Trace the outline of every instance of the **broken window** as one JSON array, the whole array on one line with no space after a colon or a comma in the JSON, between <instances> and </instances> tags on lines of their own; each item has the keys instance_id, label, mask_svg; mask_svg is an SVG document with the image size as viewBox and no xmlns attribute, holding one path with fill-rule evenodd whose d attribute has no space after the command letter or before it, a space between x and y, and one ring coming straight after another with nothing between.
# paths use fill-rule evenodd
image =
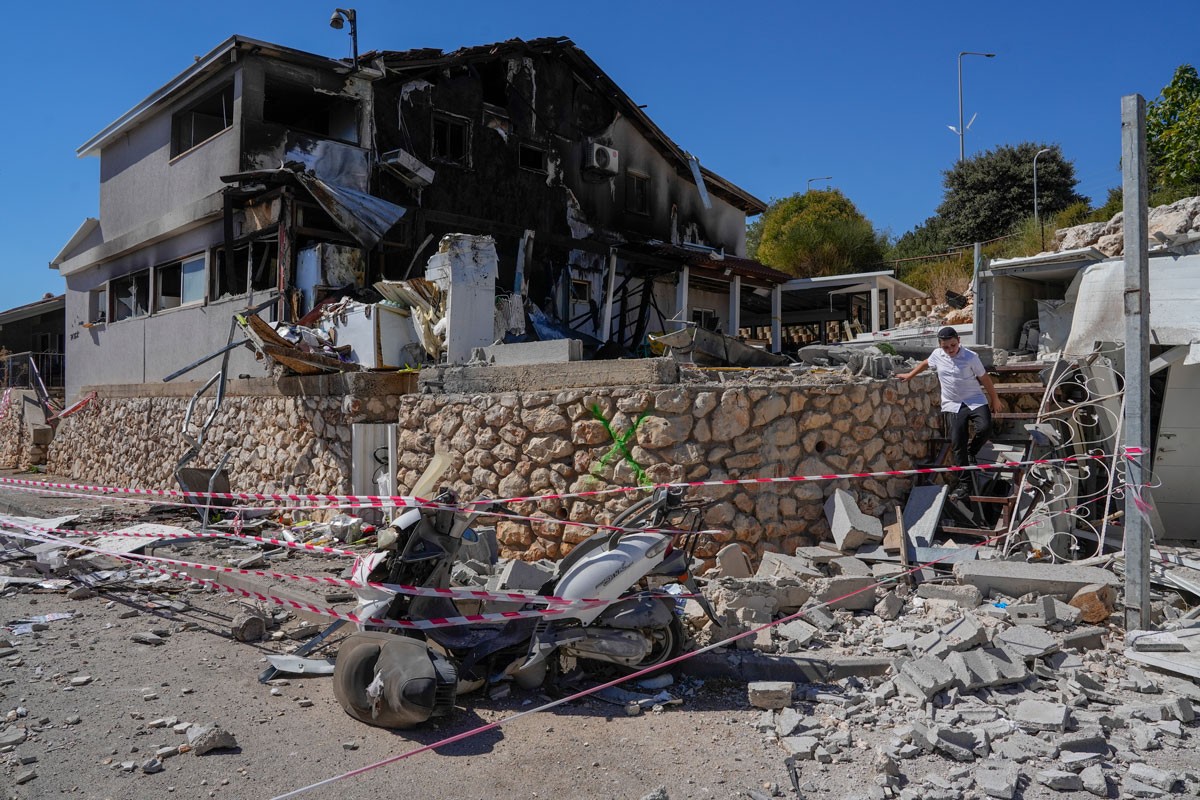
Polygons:
<instances>
[{"instance_id":1,"label":"broken window","mask_svg":"<svg viewBox=\"0 0 1200 800\"><path fill-rule=\"evenodd\" d=\"M273 239L253 242L234 247L231 268L227 268L224 248L216 248L213 253L213 267L210 278L210 298L217 299L224 297L244 295L249 291L264 291L277 287L278 243Z\"/></svg>"},{"instance_id":2,"label":"broken window","mask_svg":"<svg viewBox=\"0 0 1200 800\"><path fill-rule=\"evenodd\" d=\"M202 302L204 298L204 275L205 261L203 255L161 266L157 269L156 286L157 294L155 307L156 311Z\"/></svg>"},{"instance_id":3,"label":"broken window","mask_svg":"<svg viewBox=\"0 0 1200 800\"><path fill-rule=\"evenodd\" d=\"M470 123L468 119L443 112L435 112L433 119L433 130L431 160L466 167L470 167Z\"/></svg>"},{"instance_id":4,"label":"broken window","mask_svg":"<svg viewBox=\"0 0 1200 800\"><path fill-rule=\"evenodd\" d=\"M574 303L586 303L591 300L592 292L592 285L590 281L585 279L572 279L570 286L571 301Z\"/></svg>"},{"instance_id":5,"label":"broken window","mask_svg":"<svg viewBox=\"0 0 1200 800\"><path fill-rule=\"evenodd\" d=\"M358 144L358 103L350 98L315 91L313 87L290 83L268 78L265 84L263 108L263 122L280 125L290 130L305 132L322 137L335 139L352 144Z\"/></svg>"},{"instance_id":6,"label":"broken window","mask_svg":"<svg viewBox=\"0 0 1200 800\"><path fill-rule=\"evenodd\" d=\"M479 63L475 67L479 77L483 103L503 108L508 105L508 61L493 61L495 62Z\"/></svg>"},{"instance_id":7,"label":"broken window","mask_svg":"<svg viewBox=\"0 0 1200 800\"><path fill-rule=\"evenodd\" d=\"M520 168L541 173L547 173L547 152L545 148L540 147L524 143L519 144L519 164Z\"/></svg>"},{"instance_id":8,"label":"broken window","mask_svg":"<svg viewBox=\"0 0 1200 800\"><path fill-rule=\"evenodd\" d=\"M626 170L626 208L629 212L639 214L650 214L650 178L643 174Z\"/></svg>"},{"instance_id":9,"label":"broken window","mask_svg":"<svg viewBox=\"0 0 1200 800\"><path fill-rule=\"evenodd\" d=\"M703 330L716 331L719 321L714 309L698 307L692 307L690 311L690 320Z\"/></svg>"},{"instance_id":10,"label":"broken window","mask_svg":"<svg viewBox=\"0 0 1200 800\"><path fill-rule=\"evenodd\" d=\"M100 287L89 292L88 304L87 321L90 324L100 324L106 321L108 312L107 299L107 287Z\"/></svg>"},{"instance_id":11,"label":"broken window","mask_svg":"<svg viewBox=\"0 0 1200 800\"><path fill-rule=\"evenodd\" d=\"M110 281L112 304L110 318L115 321L146 316L149 312L150 288L150 273L148 269Z\"/></svg>"},{"instance_id":12,"label":"broken window","mask_svg":"<svg viewBox=\"0 0 1200 800\"><path fill-rule=\"evenodd\" d=\"M172 132L171 157L173 158L201 144L232 125L233 113L233 84L230 82L214 92L174 115L172 119Z\"/></svg>"}]
</instances>

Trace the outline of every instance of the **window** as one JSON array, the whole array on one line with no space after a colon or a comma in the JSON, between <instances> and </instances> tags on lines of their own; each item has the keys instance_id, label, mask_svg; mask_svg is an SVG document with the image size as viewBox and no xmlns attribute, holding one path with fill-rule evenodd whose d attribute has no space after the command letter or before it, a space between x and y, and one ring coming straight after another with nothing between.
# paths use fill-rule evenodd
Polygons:
<instances>
[{"instance_id":1,"label":"window","mask_svg":"<svg viewBox=\"0 0 1200 800\"><path fill-rule=\"evenodd\" d=\"M172 119L172 133L171 156L173 158L204 142L232 125L233 109L233 84L229 83L211 94L174 115Z\"/></svg>"},{"instance_id":2,"label":"window","mask_svg":"<svg viewBox=\"0 0 1200 800\"><path fill-rule=\"evenodd\" d=\"M581 279L572 279L570 286L571 301L574 303L588 303L592 298L592 285L589 280Z\"/></svg>"},{"instance_id":3,"label":"window","mask_svg":"<svg viewBox=\"0 0 1200 800\"><path fill-rule=\"evenodd\" d=\"M534 145L522 143L519 146L519 164L520 168L541 173L547 173L547 153L545 149Z\"/></svg>"},{"instance_id":4,"label":"window","mask_svg":"<svg viewBox=\"0 0 1200 800\"><path fill-rule=\"evenodd\" d=\"M212 261L213 265L210 276L210 299L217 299L228 296L244 295L249 291L266 291L278 285L278 243L274 240L260 240L233 248L232 270L226 268L224 247L214 248Z\"/></svg>"},{"instance_id":5,"label":"window","mask_svg":"<svg viewBox=\"0 0 1200 800\"><path fill-rule=\"evenodd\" d=\"M146 316L149 312L150 288L150 273L148 269L130 275L115 279L110 282L111 300L112 305L110 319L115 321Z\"/></svg>"},{"instance_id":6,"label":"window","mask_svg":"<svg viewBox=\"0 0 1200 800\"><path fill-rule=\"evenodd\" d=\"M358 144L358 103L347 97L315 91L313 87L267 78L264 89L263 122L279 125L289 129L335 139L352 144Z\"/></svg>"},{"instance_id":7,"label":"window","mask_svg":"<svg viewBox=\"0 0 1200 800\"><path fill-rule=\"evenodd\" d=\"M626 210L632 213L649 215L650 211L650 178L646 175L626 170Z\"/></svg>"},{"instance_id":8,"label":"window","mask_svg":"<svg viewBox=\"0 0 1200 800\"><path fill-rule=\"evenodd\" d=\"M156 284L157 294L155 307L156 311L202 302L204 298L204 275L205 261L202 255L158 267Z\"/></svg>"},{"instance_id":9,"label":"window","mask_svg":"<svg viewBox=\"0 0 1200 800\"><path fill-rule=\"evenodd\" d=\"M107 302L107 287L100 287L89 292L89 297L87 317L87 322L92 325L104 323L107 318L108 309Z\"/></svg>"},{"instance_id":10,"label":"window","mask_svg":"<svg viewBox=\"0 0 1200 800\"><path fill-rule=\"evenodd\" d=\"M691 307L691 321L704 330L714 331L718 328L719 321L714 310L709 308Z\"/></svg>"},{"instance_id":11,"label":"window","mask_svg":"<svg viewBox=\"0 0 1200 800\"><path fill-rule=\"evenodd\" d=\"M433 120L433 130L431 160L466 167L470 167L470 123L467 119L436 111Z\"/></svg>"}]
</instances>

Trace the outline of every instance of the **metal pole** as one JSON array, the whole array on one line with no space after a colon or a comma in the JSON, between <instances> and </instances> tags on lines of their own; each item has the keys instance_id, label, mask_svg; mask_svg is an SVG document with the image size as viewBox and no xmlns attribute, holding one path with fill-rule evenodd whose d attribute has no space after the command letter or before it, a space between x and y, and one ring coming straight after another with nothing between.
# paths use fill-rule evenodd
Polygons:
<instances>
[{"instance_id":1,"label":"metal pole","mask_svg":"<svg viewBox=\"0 0 1200 800\"><path fill-rule=\"evenodd\" d=\"M962 59L966 52L959 52L957 62L958 90L958 134L960 141L959 163L963 161L965 157L965 136L963 106L962 75Z\"/></svg>"},{"instance_id":2,"label":"metal pole","mask_svg":"<svg viewBox=\"0 0 1200 800\"><path fill-rule=\"evenodd\" d=\"M1124 410L1126 486L1124 524L1126 630L1150 628L1150 535L1148 521L1137 505L1151 468L1149 440L1150 433L1148 364L1149 360L1149 307L1147 179L1145 129L1145 100L1140 94L1122 96L1122 155L1124 223L1124 309L1126 325Z\"/></svg>"},{"instance_id":3,"label":"metal pole","mask_svg":"<svg viewBox=\"0 0 1200 800\"><path fill-rule=\"evenodd\" d=\"M822 177L815 177L807 179L806 188L806 193L811 191L811 183L814 181L823 180L827 181L832 179L832 176L826 176Z\"/></svg>"},{"instance_id":4,"label":"metal pole","mask_svg":"<svg viewBox=\"0 0 1200 800\"><path fill-rule=\"evenodd\" d=\"M1036 153L1033 162L1033 189L1034 207L1035 225L1038 226L1041 233L1041 238L1042 250L1045 250L1044 232L1041 228L1040 222L1038 198L1037 163L1041 154L1050 152L1050 148L1043 148Z\"/></svg>"}]
</instances>

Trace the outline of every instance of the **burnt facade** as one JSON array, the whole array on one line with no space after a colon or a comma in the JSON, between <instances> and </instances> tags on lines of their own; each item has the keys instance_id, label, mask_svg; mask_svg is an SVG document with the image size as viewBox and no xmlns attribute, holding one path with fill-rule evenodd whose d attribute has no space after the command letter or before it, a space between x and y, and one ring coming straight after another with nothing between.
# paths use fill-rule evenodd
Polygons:
<instances>
[{"instance_id":1,"label":"burnt facade","mask_svg":"<svg viewBox=\"0 0 1200 800\"><path fill-rule=\"evenodd\" d=\"M551 326L542 335L578 335L615 353L635 353L674 316L736 333L742 280L764 295L788 277L743 258L745 217L763 211L765 204L702 167L659 129L583 52L567 39L518 40L448 53L426 50L365 54L355 65L235 35L80 146L77 153L101 158L100 218L87 220L51 264L66 280L67 395L75 396L84 385L154 382L229 343L233 315L253 307L270 320L298 321L325 297L345 291L367 296L374 281L423 276L425 262L444 233L491 234L500 260L498 291L524 296ZM229 375L264 376L267 367L243 349L230 355Z\"/></svg>"}]
</instances>

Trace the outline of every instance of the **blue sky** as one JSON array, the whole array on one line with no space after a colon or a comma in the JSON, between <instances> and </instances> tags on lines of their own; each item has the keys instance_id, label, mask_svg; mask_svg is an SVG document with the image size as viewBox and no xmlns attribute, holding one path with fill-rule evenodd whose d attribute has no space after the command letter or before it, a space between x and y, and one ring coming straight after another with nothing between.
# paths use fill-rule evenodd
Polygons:
<instances>
[{"instance_id":1,"label":"blue sky","mask_svg":"<svg viewBox=\"0 0 1200 800\"><path fill-rule=\"evenodd\" d=\"M933 214L941 198L941 175L958 157L958 137L946 128L958 122L956 59L960 51L995 51L996 59L964 58L964 116L979 115L966 137L967 155L1002 144L1033 140L1059 145L1076 166L1080 192L1100 202L1119 181L1120 97L1135 92L1153 99L1182 63L1200 64L1190 4L1152 0L1136 7L1110 0L1079 2L794 2L501 2L358 0L360 50L473 45L515 38L564 35L573 38L675 140L709 167L765 200L804 190L810 177L842 190L876 226L898 236ZM92 3L50 1L10 9L1 37L4 95L9 103L2 138L0 220L6 288L0 309L63 291L63 281L47 266L85 217L98 214L98 159L75 157L79 145L234 32L333 57L349 56L348 33L327 27L334 3L305 0L212 0L187 4L126 0Z\"/></svg>"}]
</instances>

